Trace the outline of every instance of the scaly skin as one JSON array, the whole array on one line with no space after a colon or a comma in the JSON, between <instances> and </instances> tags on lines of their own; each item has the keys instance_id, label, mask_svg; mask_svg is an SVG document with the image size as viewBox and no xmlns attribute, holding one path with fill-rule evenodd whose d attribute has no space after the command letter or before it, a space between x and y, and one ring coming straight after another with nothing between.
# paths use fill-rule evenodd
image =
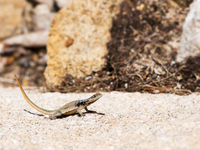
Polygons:
<instances>
[{"instance_id":1,"label":"scaly skin","mask_svg":"<svg viewBox=\"0 0 200 150\"><path fill-rule=\"evenodd\" d=\"M98 99L102 97L102 95L101 93L97 93L90 97L91 98L79 100L73 101L69 103L66 104L60 108L55 110L49 110L42 108L38 106L32 101L29 98L26 94L20 83L16 75L15 78L20 89L23 95L23 96L27 102L29 104L35 109L39 112L46 115L49 115L50 120L51 119L55 119L63 115L71 115L77 113L81 116L83 115L82 111L80 110L84 109L88 112L90 111L87 108L87 106L91 105L93 103L98 100Z\"/></svg>"}]
</instances>

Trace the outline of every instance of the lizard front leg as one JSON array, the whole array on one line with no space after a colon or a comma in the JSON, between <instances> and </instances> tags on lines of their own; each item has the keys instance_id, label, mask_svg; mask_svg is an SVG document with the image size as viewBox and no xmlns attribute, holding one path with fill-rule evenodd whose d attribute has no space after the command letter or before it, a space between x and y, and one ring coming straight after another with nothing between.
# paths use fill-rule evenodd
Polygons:
<instances>
[{"instance_id":1,"label":"lizard front leg","mask_svg":"<svg viewBox=\"0 0 200 150\"><path fill-rule=\"evenodd\" d=\"M85 107L86 112L95 113L97 111L90 110L89 111L87 107Z\"/></svg>"},{"instance_id":2,"label":"lizard front leg","mask_svg":"<svg viewBox=\"0 0 200 150\"><path fill-rule=\"evenodd\" d=\"M88 110L88 108L86 107L85 108L86 112L90 112L92 110Z\"/></svg>"},{"instance_id":3,"label":"lizard front leg","mask_svg":"<svg viewBox=\"0 0 200 150\"><path fill-rule=\"evenodd\" d=\"M80 116L84 116L83 112L81 110L83 109L79 108L78 107L77 112L79 115Z\"/></svg>"}]
</instances>

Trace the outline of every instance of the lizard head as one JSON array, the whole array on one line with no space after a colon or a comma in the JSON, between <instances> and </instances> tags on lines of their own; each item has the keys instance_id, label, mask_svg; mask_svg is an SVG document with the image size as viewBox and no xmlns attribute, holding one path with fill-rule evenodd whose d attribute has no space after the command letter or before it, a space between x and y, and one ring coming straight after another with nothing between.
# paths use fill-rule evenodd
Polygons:
<instances>
[{"instance_id":1,"label":"lizard head","mask_svg":"<svg viewBox=\"0 0 200 150\"><path fill-rule=\"evenodd\" d=\"M87 101L88 105L89 105L93 103L103 96L101 93L97 93L95 94L89 98L88 99L88 103Z\"/></svg>"}]
</instances>

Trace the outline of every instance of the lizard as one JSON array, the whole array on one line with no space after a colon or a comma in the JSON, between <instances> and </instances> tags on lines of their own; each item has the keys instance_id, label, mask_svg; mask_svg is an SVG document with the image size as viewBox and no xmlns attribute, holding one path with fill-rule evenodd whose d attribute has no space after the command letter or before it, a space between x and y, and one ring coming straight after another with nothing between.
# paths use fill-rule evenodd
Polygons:
<instances>
[{"instance_id":1,"label":"lizard","mask_svg":"<svg viewBox=\"0 0 200 150\"><path fill-rule=\"evenodd\" d=\"M40 107L33 102L27 95L22 87L22 86L19 81L19 80L15 74L15 78L19 87L24 98L27 102L29 104L35 109L39 112L45 115L48 115L49 117L49 119L55 119L60 117L64 115L72 115L77 113L80 115L78 116L83 116L83 114L82 110L85 109L87 113L88 112L93 112L90 110L88 110L87 106L88 106L95 102L103 96L101 93L97 93L90 97L86 99L77 100L70 102L59 108L54 110L48 110Z\"/></svg>"}]
</instances>

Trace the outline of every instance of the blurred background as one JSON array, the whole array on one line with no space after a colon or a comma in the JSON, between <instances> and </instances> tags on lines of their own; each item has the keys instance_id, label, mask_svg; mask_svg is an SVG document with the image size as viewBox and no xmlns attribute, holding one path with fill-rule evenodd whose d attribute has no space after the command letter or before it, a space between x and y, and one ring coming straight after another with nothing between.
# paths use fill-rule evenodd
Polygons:
<instances>
[{"instance_id":1,"label":"blurred background","mask_svg":"<svg viewBox=\"0 0 200 150\"><path fill-rule=\"evenodd\" d=\"M99 90L104 91L110 91L114 90L131 92L138 91L142 92L147 91L153 93L169 93L186 94L200 90L199 83L199 77L200 73L199 69L199 56L189 57L183 61L177 61L177 54L179 54L180 44L181 38L186 17L189 11L189 7L193 0L165 0L161 1L157 0L125 0L121 1L118 13L112 19L112 25L109 30L110 38L106 44L107 51L105 56L106 62L101 69L94 70L89 74L79 77L69 73L65 74L60 84L53 87L46 85L46 80L44 74L48 59L46 46L50 27L55 14L59 13L59 10L68 5L72 0L0 0L0 85L6 86L11 86L16 85L13 77L15 74L19 76L24 86L42 86L51 91L68 92L91 92ZM67 45L71 45L75 39L69 38ZM81 28L81 26L76 26L73 28ZM76 0L75 6L78 2Z\"/></svg>"},{"instance_id":2,"label":"blurred background","mask_svg":"<svg viewBox=\"0 0 200 150\"><path fill-rule=\"evenodd\" d=\"M44 78L43 73L45 69L47 60L46 45L48 35L49 27L54 16L59 10L67 4L67 0L4 0L0 0L0 39L1 43L0 52L0 84L12 84L13 75L16 74L22 79L23 77L23 85L36 85L41 86L44 82Z\"/></svg>"}]
</instances>

